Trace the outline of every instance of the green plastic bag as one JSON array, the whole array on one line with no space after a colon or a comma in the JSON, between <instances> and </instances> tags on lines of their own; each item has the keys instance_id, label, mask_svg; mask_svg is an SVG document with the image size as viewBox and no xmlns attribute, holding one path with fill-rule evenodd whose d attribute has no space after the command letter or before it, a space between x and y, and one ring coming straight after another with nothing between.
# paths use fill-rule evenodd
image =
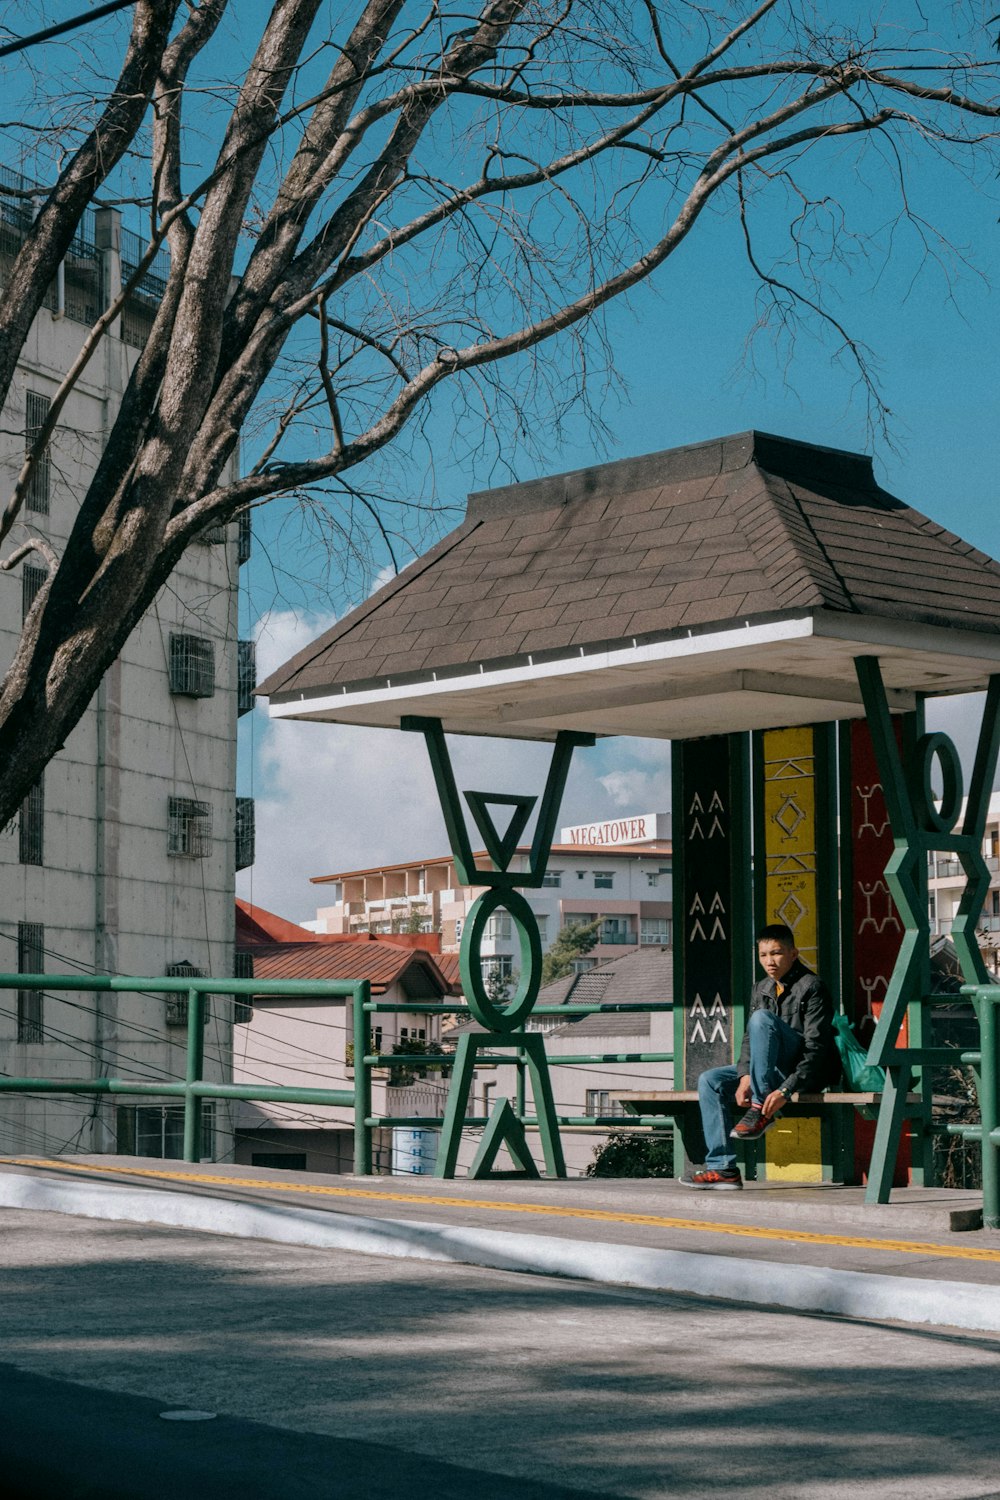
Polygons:
<instances>
[{"instance_id":1,"label":"green plastic bag","mask_svg":"<svg viewBox=\"0 0 1000 1500\"><path fill-rule=\"evenodd\" d=\"M835 1040L840 1055L845 1084L849 1092L884 1092L886 1081L885 1070L881 1067L866 1064L867 1052L858 1040L846 1015L838 1014L833 1017Z\"/></svg>"}]
</instances>

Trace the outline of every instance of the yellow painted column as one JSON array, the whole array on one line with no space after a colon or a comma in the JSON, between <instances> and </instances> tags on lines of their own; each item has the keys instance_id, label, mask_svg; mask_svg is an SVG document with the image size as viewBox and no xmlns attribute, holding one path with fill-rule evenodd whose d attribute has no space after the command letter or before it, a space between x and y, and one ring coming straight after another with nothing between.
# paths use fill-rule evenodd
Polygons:
<instances>
[{"instance_id":1,"label":"yellow painted column","mask_svg":"<svg viewBox=\"0 0 1000 1500\"><path fill-rule=\"evenodd\" d=\"M818 955L818 906L815 747L814 731L809 726L767 731L762 734L763 812L765 875L765 922L782 922L792 930L803 963L816 970ZM820 1118L780 1118L765 1137L767 1180L820 1182L823 1174Z\"/></svg>"}]
</instances>

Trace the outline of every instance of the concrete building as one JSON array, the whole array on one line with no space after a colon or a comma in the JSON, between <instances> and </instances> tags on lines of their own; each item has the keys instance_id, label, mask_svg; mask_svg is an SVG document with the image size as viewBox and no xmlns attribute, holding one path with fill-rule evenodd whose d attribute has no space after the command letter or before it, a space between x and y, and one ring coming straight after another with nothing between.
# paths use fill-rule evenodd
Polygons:
<instances>
[{"instance_id":1,"label":"concrete building","mask_svg":"<svg viewBox=\"0 0 1000 1500\"><path fill-rule=\"evenodd\" d=\"M990 874L990 883L978 929L979 945L988 966L995 971L1000 965L1000 791L994 791L990 800L986 823L983 851ZM928 878L929 910L932 934L948 937L966 884L966 878L960 862L954 855L939 852L929 858Z\"/></svg>"},{"instance_id":2,"label":"concrete building","mask_svg":"<svg viewBox=\"0 0 1000 1500\"><path fill-rule=\"evenodd\" d=\"M671 848L664 814L564 827L549 859L543 887L523 892L539 923L543 949L550 946L564 924L602 921L598 944L589 954L586 966L620 954L623 948L669 945L672 939ZM333 902L317 909L316 921L305 924L314 931L331 933L390 932L411 928L440 933L443 953L458 949L464 921L483 888L459 885L453 859L445 856L313 877L313 883L328 890ZM482 947L484 972L492 971L509 980L517 970L517 936L508 913L500 911L491 918ZM530 849L522 847L511 860L511 869L527 869ZM485 851L477 852L477 862L485 861Z\"/></svg>"},{"instance_id":3,"label":"concrete building","mask_svg":"<svg viewBox=\"0 0 1000 1500\"><path fill-rule=\"evenodd\" d=\"M234 866L253 862L253 803L235 796L237 715L250 707L254 681L252 645L237 642L236 603L239 569L250 535L237 524L208 533L187 554L107 675L90 706L0 839L0 971L157 975L175 973L233 974ZM185 1001L158 993L102 996L8 989L0 992L0 1069L15 1076L64 1077L120 1076L148 1081L184 1076ZM24 349L17 380L0 420L0 476L8 493L57 389L90 326L138 261L144 244L108 209L88 213ZM40 535L58 554L64 546L164 285L165 264L155 263L108 332L70 396L11 542ZM0 1152L71 1149L179 1155L182 1110L173 1100L120 1097L118 1101L5 1095L0 1112ZM27 613L46 574L37 551L0 579L0 667L9 661ZM230 1077L233 1004L213 996L206 1034L206 1077ZM0 281L9 268L31 217L30 201L0 194ZM206 1105L205 1155L225 1155L232 1147L231 1123L223 1105ZM8 172L6 186L27 186Z\"/></svg>"}]
</instances>

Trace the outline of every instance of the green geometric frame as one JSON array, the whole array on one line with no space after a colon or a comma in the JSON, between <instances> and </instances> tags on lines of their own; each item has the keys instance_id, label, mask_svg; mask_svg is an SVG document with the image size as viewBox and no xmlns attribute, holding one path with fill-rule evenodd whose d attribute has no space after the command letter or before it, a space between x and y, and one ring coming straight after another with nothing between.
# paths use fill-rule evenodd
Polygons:
<instances>
[{"instance_id":1,"label":"green geometric frame","mask_svg":"<svg viewBox=\"0 0 1000 1500\"><path fill-rule=\"evenodd\" d=\"M958 856L967 880L951 935L966 983L985 984L988 976L974 936L991 879L982 851L989 800L1000 744L1000 675L990 678L962 830L953 831L961 805L961 773L956 748L945 734L922 735L904 767L893 729L878 658L858 657L855 665L880 774L895 847L884 874L904 927L904 935L868 1055L868 1063L886 1068L886 1079L873 1146L866 1201L888 1202L903 1123L906 1099L915 1067L947 1060L948 1050L929 1047L896 1047L909 1003L922 1000L930 923L922 887L928 854L944 850ZM944 784L941 809L935 807L930 787L931 762L936 758L942 767Z\"/></svg>"},{"instance_id":2,"label":"green geometric frame","mask_svg":"<svg viewBox=\"0 0 1000 1500\"><path fill-rule=\"evenodd\" d=\"M537 799L529 795L468 791L464 794L494 867L485 869L475 864L441 719L409 716L402 719L401 729L424 734L459 882L463 885L487 887L471 908L463 930L460 951L460 972L470 1011L484 1029L484 1035L465 1034L459 1040L443 1124L435 1174L449 1179L454 1176L478 1052L511 1049L527 1062L548 1176L564 1177L566 1172L544 1042L541 1033L526 1033L521 1029L534 1007L540 983L542 952L537 920L518 888L536 889L542 886L574 747L594 745L595 736L566 730L557 734L526 871L510 871L508 867ZM518 932L521 962L516 994L502 1006L485 991L480 950L487 921L500 906L508 911ZM509 1127L508 1112L523 1136L523 1122L509 1109L494 1114L475 1160L476 1171L483 1172L485 1156L491 1147L490 1165L504 1139L513 1152L518 1143ZM514 809L505 833L500 833L489 810L491 805Z\"/></svg>"},{"instance_id":3,"label":"green geometric frame","mask_svg":"<svg viewBox=\"0 0 1000 1500\"><path fill-rule=\"evenodd\" d=\"M540 1174L528 1147L524 1125L514 1112L509 1100L503 1099L496 1102L468 1175L469 1179L539 1178ZM520 1167L520 1171L508 1172L492 1170L496 1157L505 1143L512 1159Z\"/></svg>"},{"instance_id":4,"label":"green geometric frame","mask_svg":"<svg viewBox=\"0 0 1000 1500\"><path fill-rule=\"evenodd\" d=\"M534 1007L540 985L542 952L537 920L524 898L515 889L505 890L495 887L478 897L465 920L460 947L460 971L465 995L474 1018L491 1033L508 1033L520 1028ZM504 1006L498 1006L485 990L480 959L480 946L487 922L498 907L504 907L509 913L518 934L521 964L516 992Z\"/></svg>"},{"instance_id":5,"label":"green geometric frame","mask_svg":"<svg viewBox=\"0 0 1000 1500\"><path fill-rule=\"evenodd\" d=\"M479 868L474 861L441 720L437 718L406 716L401 721L401 729L424 734L459 881L464 885L539 888L542 884L574 748L594 746L595 735L561 730L556 737L553 755L541 803L527 871L511 875L506 868L518 839L508 848L509 833L503 841L493 832L493 839L488 838L480 819L487 802L516 806L515 820L521 817L521 810L529 799L484 792L465 793L489 852L499 869ZM532 797L517 832L522 832L535 801Z\"/></svg>"},{"instance_id":6,"label":"green geometric frame","mask_svg":"<svg viewBox=\"0 0 1000 1500\"><path fill-rule=\"evenodd\" d=\"M448 1179L454 1178L477 1057L481 1052L491 1057L498 1051L512 1051L516 1057L519 1052L525 1056L528 1066L547 1177L558 1178L567 1176L550 1077L542 1033L521 1033L499 1037L485 1034L464 1033L459 1039L437 1157L435 1176Z\"/></svg>"}]
</instances>

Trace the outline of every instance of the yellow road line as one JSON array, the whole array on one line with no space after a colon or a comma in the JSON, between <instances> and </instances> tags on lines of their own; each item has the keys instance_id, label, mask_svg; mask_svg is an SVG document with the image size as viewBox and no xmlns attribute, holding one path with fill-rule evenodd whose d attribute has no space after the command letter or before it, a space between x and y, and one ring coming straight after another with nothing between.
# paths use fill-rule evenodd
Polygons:
<instances>
[{"instance_id":1,"label":"yellow road line","mask_svg":"<svg viewBox=\"0 0 1000 1500\"><path fill-rule=\"evenodd\" d=\"M617 1213L605 1210L432 1195L292 1182L266 1181L214 1174L74 1163L70 1161L33 1158L0 1158L16 1166L52 1168L99 1176L107 1174L299 1194L485 1210L503 1213L519 1213L611 1223L642 1225L772 1241L855 1248L963 1260L1000 1263L1000 1250L970 1248L933 1243L832 1235L820 1233L652 1215Z\"/></svg>"}]
</instances>

